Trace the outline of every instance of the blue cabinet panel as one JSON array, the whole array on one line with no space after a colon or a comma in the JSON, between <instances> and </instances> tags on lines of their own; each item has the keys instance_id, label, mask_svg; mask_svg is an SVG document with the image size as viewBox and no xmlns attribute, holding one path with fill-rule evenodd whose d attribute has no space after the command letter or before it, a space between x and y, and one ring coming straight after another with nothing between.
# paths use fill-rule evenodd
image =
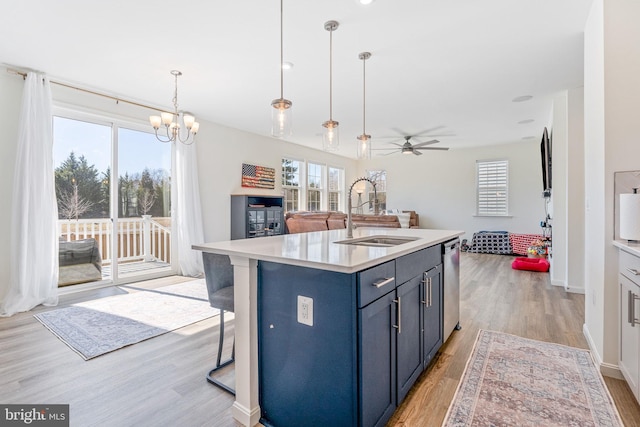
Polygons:
<instances>
[{"instance_id":1,"label":"blue cabinet panel","mask_svg":"<svg viewBox=\"0 0 640 427\"><path fill-rule=\"evenodd\" d=\"M355 275L351 275L260 261L259 271L258 304L260 405L262 410L262 422L266 425L283 426L355 426L357 421L356 348ZM313 298L313 327L297 322L297 295Z\"/></svg>"},{"instance_id":2,"label":"blue cabinet panel","mask_svg":"<svg viewBox=\"0 0 640 427\"><path fill-rule=\"evenodd\" d=\"M396 292L399 309L399 328L397 332L397 384L398 402L402 401L419 376L423 369L422 346L422 317L421 313L422 307L422 273L397 288Z\"/></svg>"},{"instance_id":3,"label":"blue cabinet panel","mask_svg":"<svg viewBox=\"0 0 640 427\"><path fill-rule=\"evenodd\" d=\"M359 367L361 419L360 426L384 426L395 410L397 405L396 394L396 335L394 327L397 321L395 298L395 292L392 291L359 311L360 338L360 360Z\"/></svg>"},{"instance_id":4,"label":"blue cabinet panel","mask_svg":"<svg viewBox=\"0 0 640 427\"><path fill-rule=\"evenodd\" d=\"M425 304L423 304L424 334L423 344L424 364L424 369L428 366L435 354L442 344L443 338L443 332L442 317L443 309L442 266L441 264L425 272L424 289Z\"/></svg>"}]
</instances>

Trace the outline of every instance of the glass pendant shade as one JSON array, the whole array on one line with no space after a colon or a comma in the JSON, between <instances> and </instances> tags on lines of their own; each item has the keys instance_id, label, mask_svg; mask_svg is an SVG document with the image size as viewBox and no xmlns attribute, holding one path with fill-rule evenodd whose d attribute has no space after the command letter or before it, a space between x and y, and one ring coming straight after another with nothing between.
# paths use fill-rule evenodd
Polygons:
<instances>
[{"instance_id":1,"label":"glass pendant shade","mask_svg":"<svg viewBox=\"0 0 640 427\"><path fill-rule=\"evenodd\" d=\"M329 120L323 123L324 130L323 135L323 149L326 151L334 151L338 150L339 146L339 124L337 121Z\"/></svg>"},{"instance_id":2,"label":"glass pendant shade","mask_svg":"<svg viewBox=\"0 0 640 427\"><path fill-rule=\"evenodd\" d=\"M371 136L364 134L357 137L358 141L357 148L357 159L371 159Z\"/></svg>"},{"instance_id":3,"label":"glass pendant shade","mask_svg":"<svg viewBox=\"0 0 640 427\"><path fill-rule=\"evenodd\" d=\"M272 107L272 122L271 133L273 137L280 138L286 137L292 135L292 102L286 99L280 98L272 101L271 105Z\"/></svg>"}]
</instances>

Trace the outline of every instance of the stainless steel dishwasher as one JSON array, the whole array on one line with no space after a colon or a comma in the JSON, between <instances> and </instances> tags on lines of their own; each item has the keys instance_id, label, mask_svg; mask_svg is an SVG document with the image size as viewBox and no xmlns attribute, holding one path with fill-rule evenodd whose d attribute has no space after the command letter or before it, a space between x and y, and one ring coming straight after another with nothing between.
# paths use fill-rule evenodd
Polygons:
<instances>
[{"instance_id":1,"label":"stainless steel dishwasher","mask_svg":"<svg viewBox=\"0 0 640 427\"><path fill-rule=\"evenodd\" d=\"M460 289L459 268L460 242L458 238L456 239L443 243L443 258L444 280L443 286L444 290L443 343L446 342L454 329L460 330Z\"/></svg>"}]
</instances>

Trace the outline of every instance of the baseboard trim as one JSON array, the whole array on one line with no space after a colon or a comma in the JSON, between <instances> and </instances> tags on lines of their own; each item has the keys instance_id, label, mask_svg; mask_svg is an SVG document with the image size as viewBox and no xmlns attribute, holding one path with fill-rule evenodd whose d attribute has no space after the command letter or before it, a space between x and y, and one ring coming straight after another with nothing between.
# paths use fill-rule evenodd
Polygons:
<instances>
[{"instance_id":1,"label":"baseboard trim","mask_svg":"<svg viewBox=\"0 0 640 427\"><path fill-rule=\"evenodd\" d=\"M585 294L585 289L583 288L579 288L567 286L566 285L565 289L567 292L579 294Z\"/></svg>"},{"instance_id":2,"label":"baseboard trim","mask_svg":"<svg viewBox=\"0 0 640 427\"><path fill-rule=\"evenodd\" d=\"M603 362L601 357L590 334L588 327L587 327L586 322L583 326L583 334L586 339L591 352L592 358L594 359L594 363L598 366L601 373L604 376L610 377L618 379L624 379L624 378L618 366L613 364Z\"/></svg>"},{"instance_id":3,"label":"baseboard trim","mask_svg":"<svg viewBox=\"0 0 640 427\"><path fill-rule=\"evenodd\" d=\"M625 379L618 365L615 365L607 363L602 363L600 366L600 372L601 372L603 376L605 376L621 380L625 380Z\"/></svg>"}]
</instances>

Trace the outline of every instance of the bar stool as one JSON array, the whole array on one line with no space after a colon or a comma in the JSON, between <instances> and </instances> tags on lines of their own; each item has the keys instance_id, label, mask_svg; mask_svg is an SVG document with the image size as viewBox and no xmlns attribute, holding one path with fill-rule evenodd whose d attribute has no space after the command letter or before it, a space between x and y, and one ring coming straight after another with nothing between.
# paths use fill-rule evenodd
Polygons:
<instances>
[{"instance_id":1,"label":"bar stool","mask_svg":"<svg viewBox=\"0 0 640 427\"><path fill-rule=\"evenodd\" d=\"M229 256L202 252L206 286L207 284L208 296L211 307L220 309L219 336L218 349L216 363L215 367L207 374L206 378L208 382L234 395L235 397L235 389L230 387L213 377L214 373L235 361L235 343L234 341L231 357L223 362L221 361L224 339L224 315L225 311L234 312L233 271L233 267L230 262Z\"/></svg>"}]
</instances>

